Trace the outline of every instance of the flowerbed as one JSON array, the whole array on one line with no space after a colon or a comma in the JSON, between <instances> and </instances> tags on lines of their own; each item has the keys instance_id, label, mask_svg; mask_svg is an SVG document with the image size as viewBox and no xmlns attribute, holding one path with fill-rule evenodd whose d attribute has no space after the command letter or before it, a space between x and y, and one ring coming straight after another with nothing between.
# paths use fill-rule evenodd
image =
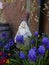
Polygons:
<instances>
[{"instance_id":1,"label":"flowerbed","mask_svg":"<svg viewBox=\"0 0 49 65\"><path fill-rule=\"evenodd\" d=\"M25 38L21 35L18 35L16 38L16 42L15 44L14 39L10 39L7 43L6 41L2 39L1 41L0 39L0 65L49 65L48 62L49 64L49 36L43 33L42 32L42 36L39 35L38 32L35 32L34 35L33 35L30 37L23 39ZM17 44L18 44L18 45L17 46Z\"/></svg>"}]
</instances>

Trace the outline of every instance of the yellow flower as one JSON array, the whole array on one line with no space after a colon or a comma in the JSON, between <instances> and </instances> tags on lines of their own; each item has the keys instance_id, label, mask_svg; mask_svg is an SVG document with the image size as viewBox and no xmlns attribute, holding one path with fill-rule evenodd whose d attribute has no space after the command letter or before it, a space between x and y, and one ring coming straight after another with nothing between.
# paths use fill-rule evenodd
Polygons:
<instances>
[{"instance_id":1,"label":"yellow flower","mask_svg":"<svg viewBox=\"0 0 49 65\"><path fill-rule=\"evenodd\" d=\"M7 63L8 63L9 65L10 61L8 58L6 62Z\"/></svg>"},{"instance_id":2,"label":"yellow flower","mask_svg":"<svg viewBox=\"0 0 49 65\"><path fill-rule=\"evenodd\" d=\"M41 35L38 35L38 39L40 36Z\"/></svg>"}]
</instances>

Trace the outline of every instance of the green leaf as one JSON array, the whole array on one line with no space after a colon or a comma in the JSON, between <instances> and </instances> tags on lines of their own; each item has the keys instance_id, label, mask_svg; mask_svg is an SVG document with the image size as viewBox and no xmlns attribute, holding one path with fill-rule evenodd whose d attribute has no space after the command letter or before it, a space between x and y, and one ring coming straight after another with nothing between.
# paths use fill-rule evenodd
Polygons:
<instances>
[{"instance_id":1,"label":"green leaf","mask_svg":"<svg viewBox=\"0 0 49 65\"><path fill-rule=\"evenodd\" d=\"M18 64L21 65L21 64L18 60L12 59L10 59L10 61Z\"/></svg>"}]
</instances>

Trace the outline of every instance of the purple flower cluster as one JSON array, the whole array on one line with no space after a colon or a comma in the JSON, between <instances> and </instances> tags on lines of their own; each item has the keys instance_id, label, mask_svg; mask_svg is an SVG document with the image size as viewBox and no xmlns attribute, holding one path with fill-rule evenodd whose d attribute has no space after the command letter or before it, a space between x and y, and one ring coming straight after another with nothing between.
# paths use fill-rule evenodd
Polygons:
<instances>
[{"instance_id":1,"label":"purple flower cluster","mask_svg":"<svg viewBox=\"0 0 49 65\"><path fill-rule=\"evenodd\" d=\"M39 54L43 56L45 53L45 48L42 44L37 50L36 47L33 47L33 48L29 50L28 55L28 59L31 61L36 61L37 57L39 55ZM25 53L21 51L19 54L20 58L25 60L26 58L25 54L23 54ZM38 54L37 56L37 52Z\"/></svg>"},{"instance_id":2,"label":"purple flower cluster","mask_svg":"<svg viewBox=\"0 0 49 65\"><path fill-rule=\"evenodd\" d=\"M24 53L24 52L21 51L19 54L19 57L24 60L26 57Z\"/></svg>"},{"instance_id":3,"label":"purple flower cluster","mask_svg":"<svg viewBox=\"0 0 49 65\"><path fill-rule=\"evenodd\" d=\"M29 60L34 61L36 61L37 57L39 54L42 55L46 54L45 53L45 47L41 45L37 50L36 47L33 48L29 50L28 56ZM38 52L38 55L37 54Z\"/></svg>"},{"instance_id":4,"label":"purple flower cluster","mask_svg":"<svg viewBox=\"0 0 49 65\"><path fill-rule=\"evenodd\" d=\"M46 37L45 36L42 40L42 44L47 45L48 43L48 38Z\"/></svg>"},{"instance_id":5,"label":"purple flower cluster","mask_svg":"<svg viewBox=\"0 0 49 65\"><path fill-rule=\"evenodd\" d=\"M45 49L49 50L49 38L45 37L42 39L42 44L47 48Z\"/></svg>"},{"instance_id":6,"label":"purple flower cluster","mask_svg":"<svg viewBox=\"0 0 49 65\"><path fill-rule=\"evenodd\" d=\"M44 55L45 53L45 48L42 44L38 49L38 53L41 55Z\"/></svg>"},{"instance_id":7,"label":"purple flower cluster","mask_svg":"<svg viewBox=\"0 0 49 65\"><path fill-rule=\"evenodd\" d=\"M24 44L22 43L24 43L24 39L23 35L18 35L16 38L16 42Z\"/></svg>"},{"instance_id":8,"label":"purple flower cluster","mask_svg":"<svg viewBox=\"0 0 49 65\"><path fill-rule=\"evenodd\" d=\"M38 55L42 55L42 57L45 53L46 51L46 47L49 51L49 44L48 40L49 40L47 37L43 37L42 42L41 41L42 45L38 45L40 46L38 48L34 47L29 50L28 55L28 59L32 61L36 61L36 60L38 56ZM17 42L23 43L24 41L23 36L17 36L16 41L17 39ZM21 59L26 59L26 56L24 52L20 51L19 55ZM33 44L35 43L35 40L33 38L30 43ZM38 36L38 32L35 32L35 36L37 37Z\"/></svg>"},{"instance_id":9,"label":"purple flower cluster","mask_svg":"<svg viewBox=\"0 0 49 65\"><path fill-rule=\"evenodd\" d=\"M49 43L46 47L47 50L49 50Z\"/></svg>"},{"instance_id":10,"label":"purple flower cluster","mask_svg":"<svg viewBox=\"0 0 49 65\"><path fill-rule=\"evenodd\" d=\"M5 32L2 33L2 38L6 39L7 37L7 33Z\"/></svg>"},{"instance_id":11,"label":"purple flower cluster","mask_svg":"<svg viewBox=\"0 0 49 65\"><path fill-rule=\"evenodd\" d=\"M38 47L39 48L33 47L33 48L29 50L28 55L28 59L32 61L36 61L36 59L38 55L42 55L42 57L45 53L46 51L45 44L48 50L49 49L48 40L48 38L47 37L43 37L42 42L41 43L43 44ZM16 37L16 41L19 43L24 43L24 39L22 35L20 35ZM24 52L20 51L19 55L21 59L26 59L26 54L25 56ZM35 42L35 40L33 39L29 42L32 44L36 43ZM38 37L38 32L35 32L34 35L36 37Z\"/></svg>"},{"instance_id":12,"label":"purple flower cluster","mask_svg":"<svg viewBox=\"0 0 49 65\"><path fill-rule=\"evenodd\" d=\"M35 37L38 37L38 32L37 30L34 34Z\"/></svg>"},{"instance_id":13,"label":"purple flower cluster","mask_svg":"<svg viewBox=\"0 0 49 65\"><path fill-rule=\"evenodd\" d=\"M30 50L28 56L29 59L35 61L36 60L36 56L37 52L39 56L40 53L40 55L44 55L45 53L45 49L44 45L40 45L38 49L35 48L37 47L32 47L34 48ZM43 44L47 44L48 38L43 38L42 41ZM34 44L34 38L32 41L31 39L31 43ZM47 45L47 47L48 47L48 46Z\"/></svg>"},{"instance_id":14,"label":"purple flower cluster","mask_svg":"<svg viewBox=\"0 0 49 65\"><path fill-rule=\"evenodd\" d=\"M36 61L37 58L39 58L39 56L42 56L43 57L45 55L46 52L46 50L49 50L49 38L45 37L44 36L40 38L40 40L38 41L37 38L38 38L38 32L35 32L34 35L35 38L34 39L31 39L31 41L29 40L30 43L30 46L29 49L26 49L25 53L27 51L27 53L25 54L23 51L24 49L20 49L21 50L18 55L19 55L19 59L22 59L23 61L25 61L25 59L29 59L27 61L33 61L34 62ZM14 45L14 40L12 39L9 40L9 42L5 45L2 42L0 42L0 47L4 46L4 49L7 50L9 52L9 50L11 50L11 46L13 46ZM24 44L24 42L25 40L24 40L24 37L21 35L16 36L16 41L17 43ZM3 54L3 57L6 57L7 55L6 54ZM6 37L6 35L5 34L3 34L3 37L5 36ZM40 41L40 40L42 40L42 41ZM39 43L39 41L41 42ZM38 43L37 45L36 43ZM31 45L33 45L32 47ZM30 48L31 47L31 49ZM22 63L24 65L24 64ZM42 38L42 39L41 39ZM37 47L36 47L37 46ZM29 49L30 49L30 50ZM27 55L26 54L27 54Z\"/></svg>"},{"instance_id":15,"label":"purple flower cluster","mask_svg":"<svg viewBox=\"0 0 49 65\"><path fill-rule=\"evenodd\" d=\"M6 44L4 48L7 50L10 50L10 47L14 45L14 40L12 39L11 38L7 44Z\"/></svg>"},{"instance_id":16,"label":"purple flower cluster","mask_svg":"<svg viewBox=\"0 0 49 65\"><path fill-rule=\"evenodd\" d=\"M35 49L30 49L28 55L28 59L32 61L36 61L36 53Z\"/></svg>"}]
</instances>

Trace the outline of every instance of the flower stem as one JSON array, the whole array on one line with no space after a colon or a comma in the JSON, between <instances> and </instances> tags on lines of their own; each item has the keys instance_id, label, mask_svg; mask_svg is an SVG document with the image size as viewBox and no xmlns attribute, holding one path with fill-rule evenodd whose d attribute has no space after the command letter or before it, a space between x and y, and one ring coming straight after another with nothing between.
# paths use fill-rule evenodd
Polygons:
<instances>
[{"instance_id":1,"label":"flower stem","mask_svg":"<svg viewBox=\"0 0 49 65\"><path fill-rule=\"evenodd\" d=\"M23 64L26 65L25 61L23 59Z\"/></svg>"},{"instance_id":2,"label":"flower stem","mask_svg":"<svg viewBox=\"0 0 49 65\"><path fill-rule=\"evenodd\" d=\"M28 61L26 59L24 60L23 61L24 65L28 65Z\"/></svg>"},{"instance_id":3,"label":"flower stem","mask_svg":"<svg viewBox=\"0 0 49 65\"><path fill-rule=\"evenodd\" d=\"M37 39L36 42L36 48L38 46L37 43Z\"/></svg>"},{"instance_id":4,"label":"flower stem","mask_svg":"<svg viewBox=\"0 0 49 65\"><path fill-rule=\"evenodd\" d=\"M12 59L10 59L10 61L15 62L19 64L20 64L20 62L16 60Z\"/></svg>"},{"instance_id":5,"label":"flower stem","mask_svg":"<svg viewBox=\"0 0 49 65\"><path fill-rule=\"evenodd\" d=\"M38 65L40 65L40 61L42 60L39 59Z\"/></svg>"},{"instance_id":6,"label":"flower stem","mask_svg":"<svg viewBox=\"0 0 49 65\"><path fill-rule=\"evenodd\" d=\"M49 51L47 50L45 55L44 58L44 62L43 60L44 64L47 57Z\"/></svg>"},{"instance_id":7,"label":"flower stem","mask_svg":"<svg viewBox=\"0 0 49 65\"><path fill-rule=\"evenodd\" d=\"M33 62L33 65L35 65L35 62Z\"/></svg>"},{"instance_id":8,"label":"flower stem","mask_svg":"<svg viewBox=\"0 0 49 65\"><path fill-rule=\"evenodd\" d=\"M28 65L27 59L26 61L25 59L26 65Z\"/></svg>"},{"instance_id":9,"label":"flower stem","mask_svg":"<svg viewBox=\"0 0 49 65\"><path fill-rule=\"evenodd\" d=\"M33 63L30 63L30 65L35 65L35 62L31 62Z\"/></svg>"}]
</instances>

